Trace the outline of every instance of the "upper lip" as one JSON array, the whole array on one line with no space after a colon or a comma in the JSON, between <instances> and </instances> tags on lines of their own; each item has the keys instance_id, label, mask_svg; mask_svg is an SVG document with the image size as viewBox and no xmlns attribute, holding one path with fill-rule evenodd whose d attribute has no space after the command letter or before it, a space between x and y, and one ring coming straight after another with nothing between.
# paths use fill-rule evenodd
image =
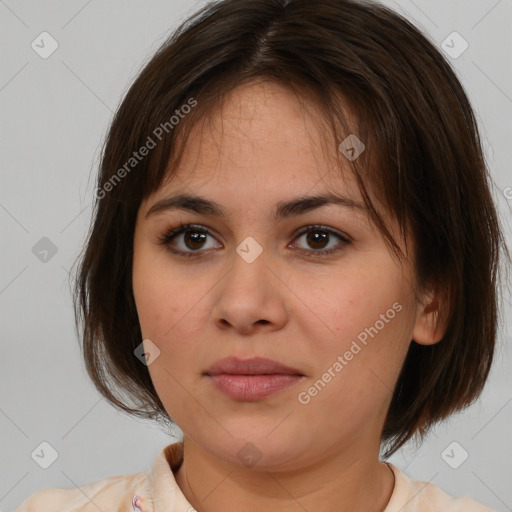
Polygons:
<instances>
[{"instance_id":1,"label":"upper lip","mask_svg":"<svg viewBox=\"0 0 512 512\"><path fill-rule=\"evenodd\" d=\"M229 374L236 375L254 375L277 374L303 375L299 370L289 367L271 359L259 357L255 357L243 360L232 356L220 360L213 364L205 373L208 375Z\"/></svg>"}]
</instances>

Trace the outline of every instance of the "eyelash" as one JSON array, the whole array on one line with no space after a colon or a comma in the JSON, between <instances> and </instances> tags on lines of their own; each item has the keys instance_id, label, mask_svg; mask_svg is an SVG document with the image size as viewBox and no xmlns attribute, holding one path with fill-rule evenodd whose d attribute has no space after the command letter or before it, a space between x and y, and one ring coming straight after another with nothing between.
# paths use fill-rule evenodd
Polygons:
<instances>
[{"instance_id":1,"label":"eyelash","mask_svg":"<svg viewBox=\"0 0 512 512\"><path fill-rule=\"evenodd\" d=\"M199 225L189 224L181 224L176 228L168 230L163 235L158 238L158 243L166 247L170 252L179 256L188 257L201 257L203 253L209 252L207 250L185 251L176 250L171 247L171 242L174 237L185 232L190 231L213 236L213 234L205 227ZM326 250L313 250L299 249L299 252L307 253L316 257L323 257L339 251L344 247L352 243L349 238L329 228L317 224L308 226L297 233L294 240L311 231L319 231L326 232L339 238L341 243L336 247Z\"/></svg>"}]
</instances>

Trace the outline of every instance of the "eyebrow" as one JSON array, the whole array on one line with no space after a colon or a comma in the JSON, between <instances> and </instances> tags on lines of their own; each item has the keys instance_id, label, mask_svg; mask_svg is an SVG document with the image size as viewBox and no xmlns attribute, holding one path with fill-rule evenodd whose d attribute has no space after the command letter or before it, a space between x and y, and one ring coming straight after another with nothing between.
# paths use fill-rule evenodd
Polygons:
<instances>
[{"instance_id":1,"label":"eyebrow","mask_svg":"<svg viewBox=\"0 0 512 512\"><path fill-rule=\"evenodd\" d=\"M278 220L302 214L324 206L333 204L362 212L366 212L368 210L366 206L347 197L340 195L329 193L311 196L301 196L285 201L277 203L272 212L272 217L276 220ZM165 198L155 203L147 212L145 216L147 218L172 209L179 209L207 215L212 215L223 219L227 218L227 212L221 205L204 197L192 195L179 194L171 197Z\"/></svg>"}]
</instances>

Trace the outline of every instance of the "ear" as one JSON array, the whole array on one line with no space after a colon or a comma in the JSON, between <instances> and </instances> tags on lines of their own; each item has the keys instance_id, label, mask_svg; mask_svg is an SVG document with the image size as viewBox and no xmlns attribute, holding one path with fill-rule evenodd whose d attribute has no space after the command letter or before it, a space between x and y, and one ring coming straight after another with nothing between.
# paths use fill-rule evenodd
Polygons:
<instances>
[{"instance_id":1,"label":"ear","mask_svg":"<svg viewBox=\"0 0 512 512\"><path fill-rule=\"evenodd\" d=\"M432 345L442 340L448 327L448 317L447 313L449 306L446 292L440 287L434 287L423 294L422 299L418 304L418 309L416 322L412 334L412 340L421 345Z\"/></svg>"}]
</instances>

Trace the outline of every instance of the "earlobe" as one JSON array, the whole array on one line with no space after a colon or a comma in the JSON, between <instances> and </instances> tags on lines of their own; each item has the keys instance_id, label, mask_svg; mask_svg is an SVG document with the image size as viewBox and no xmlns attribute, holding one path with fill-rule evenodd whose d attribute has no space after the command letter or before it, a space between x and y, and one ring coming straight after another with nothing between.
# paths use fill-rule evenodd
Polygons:
<instances>
[{"instance_id":1,"label":"earlobe","mask_svg":"<svg viewBox=\"0 0 512 512\"><path fill-rule=\"evenodd\" d=\"M412 340L421 345L432 345L441 341L444 336L448 326L445 313L447 305L444 301L440 300L439 293L432 293L427 295L424 303L418 305L418 314L412 335Z\"/></svg>"}]
</instances>

